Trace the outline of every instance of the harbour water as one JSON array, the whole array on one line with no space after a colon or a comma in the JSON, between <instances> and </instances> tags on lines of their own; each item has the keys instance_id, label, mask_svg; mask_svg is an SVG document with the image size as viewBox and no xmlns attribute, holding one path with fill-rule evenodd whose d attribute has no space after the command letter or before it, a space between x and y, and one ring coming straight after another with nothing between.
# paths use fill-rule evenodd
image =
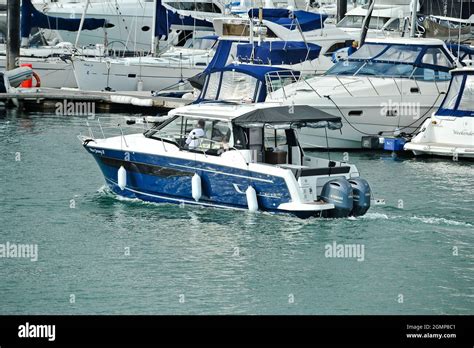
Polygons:
<instances>
[{"instance_id":1,"label":"harbour water","mask_svg":"<svg viewBox=\"0 0 474 348\"><path fill-rule=\"evenodd\" d=\"M315 219L301 220L294 217L146 203L117 198L106 189L98 166L75 136L84 130L85 118L47 114L26 114L1 110L0 115L0 244L11 243L37 244L38 260L33 262L26 258L0 258L0 314L472 314L474 310L474 198L472 186L474 167L472 162L457 162L445 159L393 159L388 153L349 153L350 159L370 183L377 198L385 199L385 205L373 206L365 217L350 219ZM355 244L364 249L363 257L328 257L327 249L335 244ZM343 158L343 153L331 153L334 158Z\"/></svg>"}]
</instances>

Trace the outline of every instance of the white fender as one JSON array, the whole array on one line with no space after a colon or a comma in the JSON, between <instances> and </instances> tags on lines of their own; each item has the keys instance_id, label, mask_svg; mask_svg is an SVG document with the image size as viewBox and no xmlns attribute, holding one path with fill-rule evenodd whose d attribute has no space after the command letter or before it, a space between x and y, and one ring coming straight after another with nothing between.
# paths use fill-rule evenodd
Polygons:
<instances>
[{"instance_id":1,"label":"white fender","mask_svg":"<svg viewBox=\"0 0 474 348\"><path fill-rule=\"evenodd\" d=\"M192 196L195 201L199 201L202 195L202 189L201 178L196 172L192 178Z\"/></svg>"},{"instance_id":2,"label":"white fender","mask_svg":"<svg viewBox=\"0 0 474 348\"><path fill-rule=\"evenodd\" d=\"M122 191L126 187L127 175L125 168L122 166L121 166L118 171L117 178L118 185Z\"/></svg>"},{"instance_id":3,"label":"white fender","mask_svg":"<svg viewBox=\"0 0 474 348\"><path fill-rule=\"evenodd\" d=\"M248 209L250 212L254 212L258 211L258 206L257 195L255 189L251 186L249 186L246 191L246 195L248 207Z\"/></svg>"}]
</instances>

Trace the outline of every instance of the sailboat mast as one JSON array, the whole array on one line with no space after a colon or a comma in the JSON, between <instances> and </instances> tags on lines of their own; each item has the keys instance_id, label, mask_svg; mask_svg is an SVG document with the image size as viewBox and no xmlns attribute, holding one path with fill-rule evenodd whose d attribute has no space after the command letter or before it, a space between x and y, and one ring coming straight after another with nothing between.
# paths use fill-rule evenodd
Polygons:
<instances>
[{"instance_id":1,"label":"sailboat mast","mask_svg":"<svg viewBox=\"0 0 474 348\"><path fill-rule=\"evenodd\" d=\"M90 4L90 0L87 0L82 14L80 23L77 35L76 36L75 47L77 47L79 42L80 35L84 24L86 14L88 10L88 8Z\"/></svg>"}]
</instances>

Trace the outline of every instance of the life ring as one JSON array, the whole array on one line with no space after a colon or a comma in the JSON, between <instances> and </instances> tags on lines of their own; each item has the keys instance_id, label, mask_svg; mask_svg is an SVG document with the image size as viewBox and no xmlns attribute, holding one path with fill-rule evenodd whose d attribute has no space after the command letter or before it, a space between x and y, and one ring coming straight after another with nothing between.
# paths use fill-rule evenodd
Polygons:
<instances>
[{"instance_id":1,"label":"life ring","mask_svg":"<svg viewBox=\"0 0 474 348\"><path fill-rule=\"evenodd\" d=\"M41 87L41 80L38 74L34 71L33 72L33 76L36 82L35 86L34 87L36 88Z\"/></svg>"}]
</instances>

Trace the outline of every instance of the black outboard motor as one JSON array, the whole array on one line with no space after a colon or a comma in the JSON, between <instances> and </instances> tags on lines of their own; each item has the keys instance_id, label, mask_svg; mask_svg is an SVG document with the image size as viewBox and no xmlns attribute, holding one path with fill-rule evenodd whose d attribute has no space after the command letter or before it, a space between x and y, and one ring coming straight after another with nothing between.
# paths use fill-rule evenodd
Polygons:
<instances>
[{"instance_id":1,"label":"black outboard motor","mask_svg":"<svg viewBox=\"0 0 474 348\"><path fill-rule=\"evenodd\" d=\"M359 178L351 178L348 182L352 185L353 191L353 209L351 215L356 217L358 216L362 216L369 210L371 201L371 191L370 187L368 183L365 179Z\"/></svg>"},{"instance_id":2,"label":"black outboard motor","mask_svg":"<svg viewBox=\"0 0 474 348\"><path fill-rule=\"evenodd\" d=\"M340 178L329 181L325 184L322 189L321 194L321 199L328 203L334 204L335 208L331 210L328 210L325 217L336 218L343 218L349 216L353 209L353 189L350 183L344 178Z\"/></svg>"}]
</instances>

